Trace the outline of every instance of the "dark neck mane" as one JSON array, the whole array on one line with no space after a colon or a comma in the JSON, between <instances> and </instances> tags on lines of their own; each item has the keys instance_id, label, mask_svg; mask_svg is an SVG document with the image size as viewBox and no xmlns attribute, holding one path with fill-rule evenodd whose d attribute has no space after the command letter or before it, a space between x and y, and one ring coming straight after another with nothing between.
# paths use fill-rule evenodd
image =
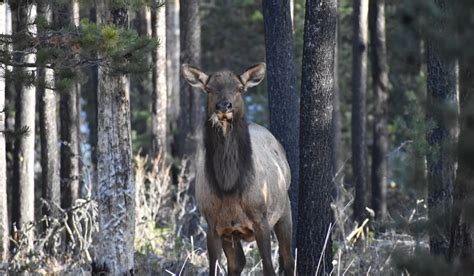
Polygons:
<instances>
[{"instance_id":1,"label":"dark neck mane","mask_svg":"<svg viewBox=\"0 0 474 276\"><path fill-rule=\"evenodd\" d=\"M212 127L212 123L207 121L205 127L204 143L205 147L205 162L207 178L213 190L221 194L227 194L242 193L250 182L253 180L254 172L252 157L252 149L247 121L243 118L233 122L225 138L221 130Z\"/></svg>"}]
</instances>

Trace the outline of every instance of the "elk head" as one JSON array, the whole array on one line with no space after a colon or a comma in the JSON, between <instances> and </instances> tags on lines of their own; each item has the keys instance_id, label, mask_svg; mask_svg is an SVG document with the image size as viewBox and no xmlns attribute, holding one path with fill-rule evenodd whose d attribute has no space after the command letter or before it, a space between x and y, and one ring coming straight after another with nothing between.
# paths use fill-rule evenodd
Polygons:
<instances>
[{"instance_id":1,"label":"elk head","mask_svg":"<svg viewBox=\"0 0 474 276\"><path fill-rule=\"evenodd\" d=\"M199 88L208 93L207 104L207 111L208 119L212 122L212 126L219 129L225 138L234 121L243 119L245 114L244 101L242 96L248 88L258 85L264 79L266 67L265 63L259 63L247 69L243 74L239 75L227 70L221 71L208 75L197 68L187 64L182 64L182 72L185 79L191 86Z\"/></svg>"}]
</instances>

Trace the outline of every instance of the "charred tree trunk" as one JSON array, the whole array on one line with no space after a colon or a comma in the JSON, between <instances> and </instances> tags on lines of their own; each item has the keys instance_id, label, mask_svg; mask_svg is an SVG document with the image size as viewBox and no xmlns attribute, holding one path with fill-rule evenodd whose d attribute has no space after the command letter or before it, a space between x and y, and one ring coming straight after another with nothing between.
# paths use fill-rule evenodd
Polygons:
<instances>
[{"instance_id":1,"label":"charred tree trunk","mask_svg":"<svg viewBox=\"0 0 474 276\"><path fill-rule=\"evenodd\" d=\"M134 262L135 205L135 186L133 180L130 109L128 79L125 75L119 75L113 72L107 72L106 68L99 68L98 104L98 182L99 228L96 265L112 275L126 275L133 274ZM122 28L128 28L128 15L126 9L108 6L106 2L99 2L97 7L98 23L105 24L113 24Z\"/></svg>"},{"instance_id":2,"label":"charred tree trunk","mask_svg":"<svg viewBox=\"0 0 474 276\"><path fill-rule=\"evenodd\" d=\"M178 122L177 149L178 158L194 158L197 149L201 132L199 127L202 123L203 117L203 113L201 110L202 92L186 84L184 79L181 75L180 88L180 118ZM185 63L200 67L201 57L201 36L199 10L199 1L190 1L180 0L180 37L181 53L180 60L181 64ZM195 172L193 161L189 165L189 171Z\"/></svg>"},{"instance_id":3,"label":"charred tree trunk","mask_svg":"<svg viewBox=\"0 0 474 276\"><path fill-rule=\"evenodd\" d=\"M456 137L457 121L455 120L457 111L457 87L456 62L443 55L440 47L435 40L427 40L427 69L428 73L427 78L427 120L433 123L434 127L428 129L426 136L429 147L427 155L428 185L428 198L429 218L432 224L430 235L430 248L432 254L448 257L449 237L450 228L447 222L451 221L449 216L452 208L453 186L455 178L455 167L454 148ZM442 22L436 22L432 25L441 32L443 31ZM441 0L436 1L440 9L445 10L445 2Z\"/></svg>"},{"instance_id":4,"label":"charred tree trunk","mask_svg":"<svg viewBox=\"0 0 474 276\"><path fill-rule=\"evenodd\" d=\"M167 94L168 96L167 109L168 133L174 133L177 128L177 121L179 112L180 78L180 45L179 6L179 0L169 0L165 2L166 16L166 41L167 75L166 73L167 81Z\"/></svg>"},{"instance_id":5,"label":"charred tree trunk","mask_svg":"<svg viewBox=\"0 0 474 276\"><path fill-rule=\"evenodd\" d=\"M387 159L386 159L388 144L388 132L387 128L388 106L388 74L385 39L385 0L370 0L369 15L369 23L371 50L373 92L374 96L373 133L372 164L371 176L372 194L372 208L375 212L376 219L382 222L386 219L387 206L386 202L387 170Z\"/></svg>"},{"instance_id":6,"label":"charred tree trunk","mask_svg":"<svg viewBox=\"0 0 474 276\"><path fill-rule=\"evenodd\" d=\"M35 77L36 69L29 67L24 68L17 68L19 74L28 75L28 78L22 81L16 80L15 85L17 95L16 106L15 131L23 135L18 135L15 142L14 167L14 178L13 197L12 220L18 228L25 226L25 224L33 222L35 213L34 206L35 199L34 194L34 164L35 152L34 148L35 136L35 120L36 90L35 86L28 82L32 82ZM15 39L14 46L15 50L22 51L28 47L28 43L31 39L27 31L36 32L36 26L32 24L35 20L36 14L36 6L23 1L18 1L12 7L12 13L15 26L14 30ZM17 56L17 62L22 62L35 63L35 54L28 54L26 55ZM33 231L29 231L28 234L30 241L28 248L32 246L33 238Z\"/></svg>"},{"instance_id":7,"label":"charred tree trunk","mask_svg":"<svg viewBox=\"0 0 474 276\"><path fill-rule=\"evenodd\" d=\"M1 266L8 261L9 249L9 240L8 217L7 190L7 175L6 152L6 147L5 132L6 128L5 119L6 118L5 111L5 92L6 88L5 73L6 67L4 64L0 64L0 266ZM7 34L7 26L8 22L6 19L7 11L9 8L8 4L4 3L0 3L0 34L4 35ZM7 50L3 44L0 50Z\"/></svg>"},{"instance_id":8,"label":"charred tree trunk","mask_svg":"<svg viewBox=\"0 0 474 276\"><path fill-rule=\"evenodd\" d=\"M332 115L334 64L334 51L336 35L337 5L337 0L307 0L306 5L304 36L301 101L300 110L300 172L299 205L305 207L298 210L297 246L298 250L298 275L315 275L320 255L324 254L318 274L323 275L329 273L332 269L332 241L330 235L330 225L334 222L330 205L333 184L332 177Z\"/></svg>"},{"instance_id":9,"label":"charred tree trunk","mask_svg":"<svg viewBox=\"0 0 474 276\"><path fill-rule=\"evenodd\" d=\"M286 152L291 171L291 186L289 191L292 210L293 230L293 245L295 245L297 218L299 171L299 117L298 98L296 84L296 71L293 54L293 41L292 24L290 12L290 5L289 1L277 0L263 0L263 6L265 37L267 70L268 99L270 118L270 129L277 139L283 146Z\"/></svg>"},{"instance_id":10,"label":"charred tree trunk","mask_svg":"<svg viewBox=\"0 0 474 276\"><path fill-rule=\"evenodd\" d=\"M471 214L474 203L474 147L472 143L472 138L474 134L474 75L470 64L462 60L460 63L459 77L460 85L459 89L460 93L460 128L459 141L457 153L458 166L454 190L453 217L450 240L449 255L450 260L461 264L462 275L467 275L472 272L473 248L473 242L474 234L472 226L474 221Z\"/></svg>"},{"instance_id":11,"label":"charred tree trunk","mask_svg":"<svg viewBox=\"0 0 474 276\"><path fill-rule=\"evenodd\" d=\"M50 69L44 68L38 68L38 77L45 85L38 88L39 100L39 119L40 131L41 153L42 181L42 198L48 203L43 209L43 215L58 217L58 211L56 207L60 205L61 195L60 187L59 164L58 137L56 105L57 103L56 96L56 92L49 88L54 86L54 72ZM50 7L45 3L40 3L38 7L38 14L44 17L51 23ZM39 30L40 33L45 30Z\"/></svg>"},{"instance_id":12,"label":"charred tree trunk","mask_svg":"<svg viewBox=\"0 0 474 276\"><path fill-rule=\"evenodd\" d=\"M355 187L354 212L354 220L360 223L364 220L366 204L365 200L367 168L366 122L366 90L367 68L367 52L368 28L367 24L368 14L368 0L353 0L353 46L352 50L353 54L352 69L352 140L352 157L353 179Z\"/></svg>"},{"instance_id":13,"label":"charred tree trunk","mask_svg":"<svg viewBox=\"0 0 474 276\"><path fill-rule=\"evenodd\" d=\"M167 77L166 54L167 50L166 45L166 19L165 6L160 7L153 7L151 13L151 19L152 37L160 40L160 45L152 51L152 123L152 148L153 156L157 157L160 152L166 153L167 149Z\"/></svg>"}]
</instances>

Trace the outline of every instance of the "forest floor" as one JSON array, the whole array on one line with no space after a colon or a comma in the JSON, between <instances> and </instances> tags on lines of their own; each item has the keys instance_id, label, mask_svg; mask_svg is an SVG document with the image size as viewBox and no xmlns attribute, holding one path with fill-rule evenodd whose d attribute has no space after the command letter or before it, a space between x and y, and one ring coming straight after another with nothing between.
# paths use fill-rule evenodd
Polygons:
<instances>
[{"instance_id":1,"label":"forest floor","mask_svg":"<svg viewBox=\"0 0 474 276\"><path fill-rule=\"evenodd\" d=\"M146 158L135 157L135 178L137 190L137 206L136 213L137 221L135 247L136 275L208 275L208 267L205 236L206 224L199 214L193 197L192 176L183 170L178 175L178 185L170 185L170 166L163 162L164 157L151 161ZM389 190L388 197L394 206L400 206L399 201L411 202L382 225L378 225L372 221L372 211L367 209L367 218L360 226L352 221L352 190L345 187L341 178L336 184L337 192L332 204L335 221L330 230L333 242L333 270L329 275L401 275L403 271L398 264L400 260L406 260L413 256L428 252L427 235L417 230L416 225L422 225L426 218L426 207L424 203L413 198L399 198L400 194L395 190ZM66 213L57 218L42 218L37 224L18 231L14 240L16 251L8 268L9 274L28 271L34 274L62 274L89 275L94 257L94 233L97 229L97 207L94 200L81 199L71 213L74 222L72 227L68 226ZM248 243L243 243L247 263L243 275L262 275L262 267L256 242ZM273 234L272 243L272 256L275 268L278 269L278 245ZM225 258L221 259L220 275L225 275ZM66 248L60 246L66 235L70 245ZM33 231L36 235L35 242L29 242L29 233ZM28 246L32 249L22 254ZM6 266L2 272L8 272Z\"/></svg>"}]
</instances>

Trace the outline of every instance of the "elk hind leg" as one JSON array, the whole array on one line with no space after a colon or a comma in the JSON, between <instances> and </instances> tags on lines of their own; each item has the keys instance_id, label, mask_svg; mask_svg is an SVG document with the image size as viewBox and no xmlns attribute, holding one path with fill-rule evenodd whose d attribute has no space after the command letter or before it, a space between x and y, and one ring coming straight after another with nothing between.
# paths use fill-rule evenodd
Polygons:
<instances>
[{"instance_id":1,"label":"elk hind leg","mask_svg":"<svg viewBox=\"0 0 474 276\"><path fill-rule=\"evenodd\" d=\"M243 270L245 266L246 261L243 249L241 243L238 239L231 239L230 241L226 239L222 239L223 248L227 259L228 269L228 275L232 276L236 275L240 275Z\"/></svg>"}]
</instances>

